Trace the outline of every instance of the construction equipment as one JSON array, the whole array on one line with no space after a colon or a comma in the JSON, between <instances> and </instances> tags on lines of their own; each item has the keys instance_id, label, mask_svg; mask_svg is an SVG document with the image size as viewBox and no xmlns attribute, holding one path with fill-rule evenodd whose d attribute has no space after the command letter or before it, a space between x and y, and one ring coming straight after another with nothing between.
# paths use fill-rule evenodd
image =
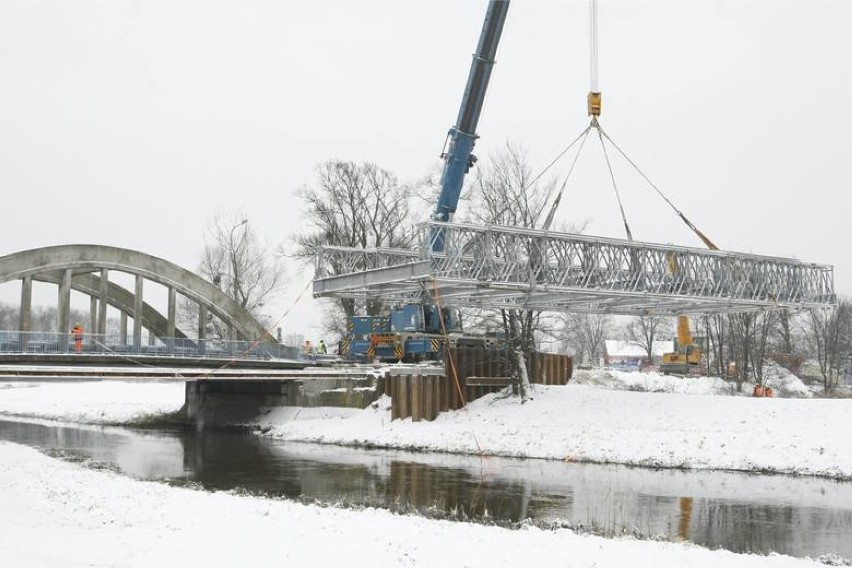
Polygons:
<instances>
[{"instance_id":1,"label":"construction equipment","mask_svg":"<svg viewBox=\"0 0 852 568\"><path fill-rule=\"evenodd\" d=\"M477 137L475 133L509 1L491 0L457 121L448 133L440 194L431 221L422 225L416 244L409 249L375 249L326 246L318 250L313 297L342 298L358 301L379 301L390 307L440 304L442 298L452 305L477 309L526 310L627 315L672 315L726 313L785 308L803 309L835 306L834 272L832 267L793 259L720 251L612 139L600 125L601 93L597 73L597 16L595 0L591 0L591 82L587 105L592 122L533 179L533 184L576 145L575 157L540 229L452 223L465 175L476 160L472 152ZM550 231L556 210L578 158L590 133L598 134L628 240ZM629 227L608 152L609 146L620 155L710 250L635 241ZM680 371L699 368L701 347L692 339L680 341L668 363L682 365ZM395 342L391 336L361 338L378 347ZM371 333L402 334L387 323L389 331ZM344 267L330 275L328 267Z\"/></svg>"},{"instance_id":2,"label":"construction equipment","mask_svg":"<svg viewBox=\"0 0 852 568\"><path fill-rule=\"evenodd\" d=\"M689 325L689 317L681 313L678 317L677 330L677 337L675 343L675 351L670 353L664 353L659 370L665 374L675 374L686 375L698 372L702 361L703 351L693 338ZM696 234L711 251L719 251L718 246L688 220L683 214L678 211L678 215ZM678 270L678 265L675 257L670 255L668 263L668 270L673 276Z\"/></svg>"},{"instance_id":3,"label":"construction equipment","mask_svg":"<svg viewBox=\"0 0 852 568\"><path fill-rule=\"evenodd\" d=\"M666 374L679 374L683 375L690 374L699 369L702 359L703 352L700 346L694 339L690 329L688 316L684 315L678 315L677 336L675 343L675 351L663 354L660 371Z\"/></svg>"},{"instance_id":4,"label":"construction equipment","mask_svg":"<svg viewBox=\"0 0 852 568\"><path fill-rule=\"evenodd\" d=\"M370 362L374 360L416 362L423 360L435 360L439 358L445 338L442 321L448 336L457 337L461 334L461 318L457 309L443 308L441 314L433 305L420 305L412 304L389 310L387 315L375 316L354 316L348 323L347 335L341 340L338 353L343 357L357 361Z\"/></svg>"},{"instance_id":5,"label":"construction equipment","mask_svg":"<svg viewBox=\"0 0 852 568\"><path fill-rule=\"evenodd\" d=\"M461 319L457 310L431 305L428 299L421 298L422 303L406 305L391 309L385 316L356 316L349 323L349 333L341 341L340 354L354 358L397 360L439 359L442 346L446 339L455 343L461 336ZM477 160L473 150L477 136L476 131L510 0L490 0L476 51L474 55L456 123L448 132L441 157L444 161L440 192L432 217L435 221L450 222L458 204L465 176ZM430 236L431 251L444 251L445 238L443 229L439 227Z\"/></svg>"},{"instance_id":6,"label":"construction equipment","mask_svg":"<svg viewBox=\"0 0 852 568\"><path fill-rule=\"evenodd\" d=\"M347 334L340 342L338 352L340 356L354 361L371 362L378 360L382 362L417 362L427 360L439 360L443 355L444 346L448 341L452 347L468 347L499 348L506 345L502 332L488 332L481 334L462 333L461 313L457 308L442 307L439 314L438 308L430 304L408 304L388 311L388 315L376 316L356 316L350 320Z\"/></svg>"},{"instance_id":7,"label":"construction equipment","mask_svg":"<svg viewBox=\"0 0 852 568\"><path fill-rule=\"evenodd\" d=\"M444 151L440 156L445 160L441 180L441 189L432 217L434 221L451 222L457 207L465 175L478 159L472 153L477 137L476 131L498 46L509 5L509 0L490 0L476 52L473 56L471 67L456 123L448 132ZM433 242L432 250L443 251L443 240L439 232Z\"/></svg>"}]
</instances>

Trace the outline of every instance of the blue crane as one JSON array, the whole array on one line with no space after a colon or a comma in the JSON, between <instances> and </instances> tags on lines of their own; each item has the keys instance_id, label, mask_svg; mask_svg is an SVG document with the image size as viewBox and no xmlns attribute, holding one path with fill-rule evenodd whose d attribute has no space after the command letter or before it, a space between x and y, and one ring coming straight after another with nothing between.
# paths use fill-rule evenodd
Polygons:
<instances>
[{"instance_id":1,"label":"blue crane","mask_svg":"<svg viewBox=\"0 0 852 568\"><path fill-rule=\"evenodd\" d=\"M473 339L461 337L461 319L457 309L425 303L407 305L389 310L388 316L354 316L349 322L347 335L340 340L339 353L345 357L370 360L377 358L388 361L434 359L440 356L447 333L454 333L456 342L465 340L483 342L482 338ZM477 48L473 58L456 124L449 130L444 151L441 156L444 161L440 194L432 217L434 221L450 222L457 207L465 176L476 161L473 150L477 136L476 131L498 46L509 5L509 0L490 0ZM431 250L437 253L444 250L443 234L440 229L431 235Z\"/></svg>"},{"instance_id":2,"label":"blue crane","mask_svg":"<svg viewBox=\"0 0 852 568\"><path fill-rule=\"evenodd\" d=\"M476 130L482 109L504 23L508 12L509 0L491 0L489 4L476 51L473 56L470 70L456 124L449 130L444 151L441 156L445 161L441 181L441 189L435 209L432 215L433 220L445 222L451 221L457 207L465 176L476 161L473 150L477 137ZM432 251L442 251L444 246L442 234L438 232L432 237Z\"/></svg>"}]
</instances>

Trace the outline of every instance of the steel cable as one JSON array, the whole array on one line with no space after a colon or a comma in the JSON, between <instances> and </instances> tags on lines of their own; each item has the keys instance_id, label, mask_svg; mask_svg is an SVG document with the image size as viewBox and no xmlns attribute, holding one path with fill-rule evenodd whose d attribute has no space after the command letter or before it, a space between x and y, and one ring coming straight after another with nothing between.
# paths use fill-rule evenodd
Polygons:
<instances>
[{"instance_id":1,"label":"steel cable","mask_svg":"<svg viewBox=\"0 0 852 568\"><path fill-rule=\"evenodd\" d=\"M587 140L591 127L588 127L582 135L583 139L566 176L546 218L542 228L546 231L550 228L556 211L561 201L562 196L572 173L574 170L580 155Z\"/></svg>"},{"instance_id":2,"label":"steel cable","mask_svg":"<svg viewBox=\"0 0 852 568\"><path fill-rule=\"evenodd\" d=\"M691 222L673 203L659 188L638 166L609 136L599 125L598 128L600 134L607 139L622 156L658 194L673 210L683 221L704 243L710 250L718 250L718 247Z\"/></svg>"},{"instance_id":3,"label":"steel cable","mask_svg":"<svg viewBox=\"0 0 852 568\"><path fill-rule=\"evenodd\" d=\"M605 159L611 179L613 188L615 193L627 236L628 240L633 241L633 237L626 216L625 212L609 157L603 139L602 131L596 119L593 122L597 129L600 142Z\"/></svg>"},{"instance_id":4,"label":"steel cable","mask_svg":"<svg viewBox=\"0 0 852 568\"><path fill-rule=\"evenodd\" d=\"M582 138L587 135L591 128L591 125L585 129L568 145L546 166L529 182L523 187L516 198L509 203L499 212L491 217L491 221L486 224L492 224L509 209L515 206L520 199L525 193L531 187L548 171Z\"/></svg>"}]
</instances>

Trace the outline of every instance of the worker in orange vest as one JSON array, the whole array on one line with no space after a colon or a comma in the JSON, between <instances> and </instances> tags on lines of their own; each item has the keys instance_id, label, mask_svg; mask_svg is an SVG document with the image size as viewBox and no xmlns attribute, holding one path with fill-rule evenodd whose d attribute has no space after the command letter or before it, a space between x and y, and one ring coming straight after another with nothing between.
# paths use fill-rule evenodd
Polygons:
<instances>
[{"instance_id":1,"label":"worker in orange vest","mask_svg":"<svg viewBox=\"0 0 852 568\"><path fill-rule=\"evenodd\" d=\"M74 342L75 350L77 353L81 353L83 349L83 339L84 329L78 322L72 327L71 332Z\"/></svg>"}]
</instances>

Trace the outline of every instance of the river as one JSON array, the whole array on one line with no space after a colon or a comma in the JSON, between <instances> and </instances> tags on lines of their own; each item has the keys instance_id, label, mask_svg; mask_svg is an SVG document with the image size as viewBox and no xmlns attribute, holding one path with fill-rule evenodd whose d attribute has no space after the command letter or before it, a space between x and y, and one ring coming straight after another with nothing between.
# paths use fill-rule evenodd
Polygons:
<instances>
[{"instance_id":1,"label":"river","mask_svg":"<svg viewBox=\"0 0 852 568\"><path fill-rule=\"evenodd\" d=\"M195 484L209 490L236 490L332 504L375 506L442 517L482 519L507 524L528 519L537 524L561 523L609 534L627 533L678 540L739 552L777 553L815 557L832 551L852 559L852 483L816 478L703 471L659 470L618 466L373 450L277 441L250 434L212 432L156 431L109 427L77 426L4 419L0 421L0 438L76 459L95 461L138 479Z\"/></svg>"}]
</instances>

